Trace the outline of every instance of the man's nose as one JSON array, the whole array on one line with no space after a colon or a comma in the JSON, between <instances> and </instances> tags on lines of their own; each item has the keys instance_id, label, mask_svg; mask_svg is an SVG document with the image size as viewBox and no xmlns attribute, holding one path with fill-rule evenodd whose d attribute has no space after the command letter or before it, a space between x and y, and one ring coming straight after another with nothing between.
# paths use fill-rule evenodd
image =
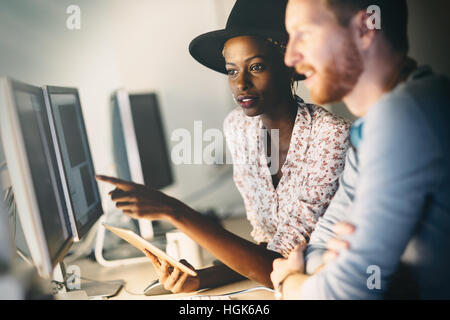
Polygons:
<instances>
[{"instance_id":1,"label":"man's nose","mask_svg":"<svg viewBox=\"0 0 450 320\"><path fill-rule=\"evenodd\" d=\"M298 45L296 45L295 39L290 38L287 45L285 57L285 64L289 67L294 67L298 64L303 60L303 55L298 48Z\"/></svg>"}]
</instances>

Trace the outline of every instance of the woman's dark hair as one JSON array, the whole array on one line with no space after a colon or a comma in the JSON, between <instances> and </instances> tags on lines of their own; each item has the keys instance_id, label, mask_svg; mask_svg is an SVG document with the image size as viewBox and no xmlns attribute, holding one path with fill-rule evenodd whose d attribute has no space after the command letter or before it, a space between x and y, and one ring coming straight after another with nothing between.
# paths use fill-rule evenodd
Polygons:
<instances>
[{"instance_id":1,"label":"woman's dark hair","mask_svg":"<svg viewBox=\"0 0 450 320\"><path fill-rule=\"evenodd\" d=\"M386 39L395 50L401 53L407 54L409 50L409 42L407 34L408 13L406 0L324 0L327 5L335 15L341 25L348 26L353 16L358 12L362 10L366 10L370 6L375 5L380 8L381 16L381 31Z\"/></svg>"},{"instance_id":2,"label":"woman's dark hair","mask_svg":"<svg viewBox=\"0 0 450 320\"><path fill-rule=\"evenodd\" d=\"M282 64L288 72L289 73L291 90L294 90L294 86L297 81L304 80L304 76L303 75L299 75L296 73L294 68L287 67L284 63L284 59L286 52L287 45L287 41L281 41L276 39L268 38L261 38L261 40L265 41L267 45L271 48L274 53L275 58L280 60Z\"/></svg>"}]
</instances>

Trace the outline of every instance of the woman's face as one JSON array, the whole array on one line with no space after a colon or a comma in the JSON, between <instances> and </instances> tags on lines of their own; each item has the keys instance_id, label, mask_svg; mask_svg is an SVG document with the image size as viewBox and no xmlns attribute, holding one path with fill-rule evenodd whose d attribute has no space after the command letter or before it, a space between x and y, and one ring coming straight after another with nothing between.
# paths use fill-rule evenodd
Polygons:
<instances>
[{"instance_id":1,"label":"woman's face","mask_svg":"<svg viewBox=\"0 0 450 320\"><path fill-rule=\"evenodd\" d=\"M280 102L286 101L290 91L290 87L288 69L284 66L281 54L279 55L263 40L248 36L240 36L228 40L224 46L223 55L225 59L230 88L234 98L239 105L243 108L245 114L252 117L272 111L278 106Z\"/></svg>"}]
</instances>

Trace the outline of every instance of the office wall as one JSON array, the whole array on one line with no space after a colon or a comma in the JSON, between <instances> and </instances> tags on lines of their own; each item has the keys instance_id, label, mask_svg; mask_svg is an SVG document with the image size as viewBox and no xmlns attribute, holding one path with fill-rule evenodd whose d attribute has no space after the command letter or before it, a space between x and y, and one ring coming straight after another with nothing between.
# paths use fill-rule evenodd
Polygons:
<instances>
[{"instance_id":1,"label":"office wall","mask_svg":"<svg viewBox=\"0 0 450 320\"><path fill-rule=\"evenodd\" d=\"M78 87L81 91L81 97L83 104L85 117L95 163L98 168L105 167L109 154L108 146L111 140L107 127L106 114L107 100L110 90L120 84L119 77L110 53L113 51L110 40L102 36L102 29L105 25L102 21L102 16L95 14L97 8L91 1L85 1L84 19L85 27L78 32L70 32L66 27L67 16L65 12L69 1L17 0L0 1L0 74L10 76L18 80L39 86L46 84Z\"/></svg>"},{"instance_id":2,"label":"office wall","mask_svg":"<svg viewBox=\"0 0 450 320\"><path fill-rule=\"evenodd\" d=\"M0 5L0 75L8 75L18 80L40 86L45 84L77 87L79 90L94 162L97 172L107 174L116 174L112 153L111 125L109 99L114 90L122 87L134 91L154 91L158 93L168 138L169 146L174 146L169 137L176 128L185 128L193 132L194 120L203 120L203 130L210 128L222 128L223 119L233 106L224 77L201 66L191 58L188 52L188 44L196 35L222 27L225 23L226 15L235 1L185 0L126 0L1 0ZM206 165L174 165L176 183L172 187L166 188L166 192L177 197L183 198L208 184L223 173L223 169ZM241 199L232 181L228 179L221 189L198 201L191 204L202 209L217 207L222 211L236 204L242 208ZM67 30L66 21L69 16L65 11L72 3L81 7L81 30ZM99 184L103 195L112 188ZM106 209L111 209L110 202L104 201Z\"/></svg>"},{"instance_id":3,"label":"office wall","mask_svg":"<svg viewBox=\"0 0 450 320\"><path fill-rule=\"evenodd\" d=\"M450 43L449 39L450 21L449 17L450 11L450 1L444 0L433 0L429 1L417 0L408 0L409 10L409 17L410 21L408 30L410 39L410 53L420 64L429 64L437 72L450 76Z\"/></svg>"},{"instance_id":4,"label":"office wall","mask_svg":"<svg viewBox=\"0 0 450 320\"><path fill-rule=\"evenodd\" d=\"M194 60L188 52L189 43L195 37L203 33L224 27L228 13L235 1L216 1L206 0L184 1L150 1L132 0L130 1L113 1L110 9L116 23L111 31L115 34L115 54L122 85L132 91L139 92L151 90L158 92L168 136L178 128L188 129L192 135L192 143L202 140L194 136L194 121L202 121L203 132L210 128L222 128L223 119L234 106L225 76L205 68ZM192 164L174 166L177 183L166 190L184 199L222 174L223 169L216 166ZM233 203L241 203L241 198L228 174L229 179L221 188L207 196L191 203L205 209L214 206L224 209ZM173 147L177 142L169 140L169 144Z\"/></svg>"},{"instance_id":5,"label":"office wall","mask_svg":"<svg viewBox=\"0 0 450 320\"><path fill-rule=\"evenodd\" d=\"M115 174L112 148L109 98L114 89L123 87L135 92L152 90L158 93L170 147L176 143L170 140L170 135L176 128L185 128L193 132L194 120L203 120L203 131L209 128L221 128L224 117L234 107L225 77L198 64L188 53L188 44L196 35L223 27L235 0L1 0L0 5L0 75L9 75L19 80L37 85L47 84L79 87L87 129L97 173ZM410 0L410 21L411 55L423 63L429 63L437 70L450 75L447 33L443 30L450 30L446 16L450 2L446 0ZM181 199L207 184L222 173L223 168L205 165L174 165L176 183L165 191ZM241 205L241 197L229 178L223 186L200 201L191 201L192 206L204 208L215 206L224 211L234 204ZM81 7L81 29L72 31L66 29L67 7L73 3ZM333 112L350 117L342 105L328 106ZM308 101L310 96L300 83L298 93ZM110 188L100 184L103 196ZM110 208L110 202L105 201L106 210Z\"/></svg>"}]
</instances>

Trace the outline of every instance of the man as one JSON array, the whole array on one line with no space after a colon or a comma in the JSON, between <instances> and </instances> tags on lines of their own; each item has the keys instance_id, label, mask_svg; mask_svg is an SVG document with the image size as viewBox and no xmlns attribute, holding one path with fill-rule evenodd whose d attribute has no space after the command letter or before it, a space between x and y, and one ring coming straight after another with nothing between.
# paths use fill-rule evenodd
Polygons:
<instances>
[{"instance_id":1,"label":"man","mask_svg":"<svg viewBox=\"0 0 450 320\"><path fill-rule=\"evenodd\" d=\"M287 8L286 26L290 36L285 63L308 77L305 82L315 103L322 104L343 100L353 114L360 118L354 124L351 134L353 148L348 152L346 166L340 180L340 187L325 214L319 221L305 252L300 248L291 253L288 259L275 259L271 279L285 299L371 299L407 296L425 298L450 298L450 125L450 83L447 77L435 75L429 67L419 67L408 57L407 10L406 0L290 0ZM381 28L376 28L378 18Z\"/></svg>"}]
</instances>

